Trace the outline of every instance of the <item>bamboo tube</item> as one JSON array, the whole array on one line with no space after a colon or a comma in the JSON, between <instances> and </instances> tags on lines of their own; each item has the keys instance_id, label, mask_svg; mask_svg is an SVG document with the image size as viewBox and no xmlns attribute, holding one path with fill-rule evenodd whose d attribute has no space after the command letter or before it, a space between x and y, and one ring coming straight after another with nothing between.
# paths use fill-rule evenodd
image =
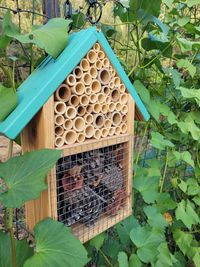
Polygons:
<instances>
[{"instance_id":1,"label":"bamboo tube","mask_svg":"<svg viewBox=\"0 0 200 267\"><path fill-rule=\"evenodd\" d=\"M67 119L74 119L76 117L77 113L77 112L76 108L72 106L68 106L66 109L65 116Z\"/></svg>"},{"instance_id":2,"label":"bamboo tube","mask_svg":"<svg viewBox=\"0 0 200 267\"><path fill-rule=\"evenodd\" d=\"M60 136L57 136L55 139L55 146L58 147L62 147L63 146L65 141L64 137Z\"/></svg>"},{"instance_id":3,"label":"bamboo tube","mask_svg":"<svg viewBox=\"0 0 200 267\"><path fill-rule=\"evenodd\" d=\"M95 103L94 105L93 103L93 112L96 113L100 113L101 109L101 105L99 103Z\"/></svg>"},{"instance_id":4,"label":"bamboo tube","mask_svg":"<svg viewBox=\"0 0 200 267\"><path fill-rule=\"evenodd\" d=\"M125 105L126 103L127 105L128 99L128 94L126 93L124 93L120 95L120 102Z\"/></svg>"},{"instance_id":5,"label":"bamboo tube","mask_svg":"<svg viewBox=\"0 0 200 267\"><path fill-rule=\"evenodd\" d=\"M92 77L92 78L96 78L98 74L98 73L96 68L92 66L91 68L90 66L89 72Z\"/></svg>"},{"instance_id":6,"label":"bamboo tube","mask_svg":"<svg viewBox=\"0 0 200 267\"><path fill-rule=\"evenodd\" d=\"M104 94L109 95L110 93L110 89L107 85L102 87L102 91Z\"/></svg>"},{"instance_id":7,"label":"bamboo tube","mask_svg":"<svg viewBox=\"0 0 200 267\"><path fill-rule=\"evenodd\" d=\"M100 70L99 73L98 77L100 82L102 85L106 85L109 84L111 78L109 72L106 68L104 68Z\"/></svg>"},{"instance_id":8,"label":"bamboo tube","mask_svg":"<svg viewBox=\"0 0 200 267\"><path fill-rule=\"evenodd\" d=\"M122 107L122 104L119 102L117 102L116 105L116 109L117 111L121 111Z\"/></svg>"},{"instance_id":9,"label":"bamboo tube","mask_svg":"<svg viewBox=\"0 0 200 267\"><path fill-rule=\"evenodd\" d=\"M105 114L109 111L109 105L107 104L103 104L101 107L101 111L104 115Z\"/></svg>"},{"instance_id":10,"label":"bamboo tube","mask_svg":"<svg viewBox=\"0 0 200 267\"><path fill-rule=\"evenodd\" d=\"M94 104L95 103L97 102L97 94L91 94L90 99L90 103Z\"/></svg>"},{"instance_id":11,"label":"bamboo tube","mask_svg":"<svg viewBox=\"0 0 200 267\"><path fill-rule=\"evenodd\" d=\"M67 102L69 99L71 95L71 91L69 87L65 84L61 84L59 88L56 90L55 95L55 99L59 101Z\"/></svg>"},{"instance_id":12,"label":"bamboo tube","mask_svg":"<svg viewBox=\"0 0 200 267\"><path fill-rule=\"evenodd\" d=\"M106 102L108 105L111 101L111 96L108 95L106 98Z\"/></svg>"},{"instance_id":13,"label":"bamboo tube","mask_svg":"<svg viewBox=\"0 0 200 267\"><path fill-rule=\"evenodd\" d=\"M79 105L80 101L79 97L76 95L72 95L69 101L69 104L75 107L77 107Z\"/></svg>"},{"instance_id":14,"label":"bamboo tube","mask_svg":"<svg viewBox=\"0 0 200 267\"><path fill-rule=\"evenodd\" d=\"M95 63L95 62L97 59L97 52L96 54L95 50L91 49L87 54L87 56L86 56L88 61L91 63Z\"/></svg>"},{"instance_id":15,"label":"bamboo tube","mask_svg":"<svg viewBox=\"0 0 200 267\"><path fill-rule=\"evenodd\" d=\"M112 121L114 126L118 126L121 122L122 121L122 117L120 113L118 112L114 112L112 115Z\"/></svg>"},{"instance_id":16,"label":"bamboo tube","mask_svg":"<svg viewBox=\"0 0 200 267\"><path fill-rule=\"evenodd\" d=\"M86 108L82 106L78 106L77 110L77 114L80 116L84 116L86 112Z\"/></svg>"},{"instance_id":17,"label":"bamboo tube","mask_svg":"<svg viewBox=\"0 0 200 267\"><path fill-rule=\"evenodd\" d=\"M116 89L112 91L111 96L114 102L117 102L120 98L120 94L118 90Z\"/></svg>"},{"instance_id":18,"label":"bamboo tube","mask_svg":"<svg viewBox=\"0 0 200 267\"><path fill-rule=\"evenodd\" d=\"M128 106L127 105L123 105L122 108L121 112L124 116L125 115L128 113Z\"/></svg>"},{"instance_id":19,"label":"bamboo tube","mask_svg":"<svg viewBox=\"0 0 200 267\"><path fill-rule=\"evenodd\" d=\"M94 120L94 118L92 114L85 114L84 117L86 124L92 124Z\"/></svg>"},{"instance_id":20,"label":"bamboo tube","mask_svg":"<svg viewBox=\"0 0 200 267\"><path fill-rule=\"evenodd\" d=\"M90 104L86 107L86 112L90 114L91 113L93 112L93 106L94 105Z\"/></svg>"},{"instance_id":21,"label":"bamboo tube","mask_svg":"<svg viewBox=\"0 0 200 267\"><path fill-rule=\"evenodd\" d=\"M101 61L99 60L97 60L94 65L95 65L96 69L99 70L101 69L103 65Z\"/></svg>"},{"instance_id":22,"label":"bamboo tube","mask_svg":"<svg viewBox=\"0 0 200 267\"><path fill-rule=\"evenodd\" d=\"M100 43L95 43L95 46L94 44L93 49L97 52L99 52L101 48L99 44Z\"/></svg>"},{"instance_id":23,"label":"bamboo tube","mask_svg":"<svg viewBox=\"0 0 200 267\"><path fill-rule=\"evenodd\" d=\"M111 74L112 77L115 77L117 74L115 70L116 69L112 69Z\"/></svg>"},{"instance_id":24,"label":"bamboo tube","mask_svg":"<svg viewBox=\"0 0 200 267\"><path fill-rule=\"evenodd\" d=\"M71 74L67 77L66 82L67 84L71 86L74 86L76 83L76 79L74 75L72 74Z\"/></svg>"},{"instance_id":25,"label":"bamboo tube","mask_svg":"<svg viewBox=\"0 0 200 267\"><path fill-rule=\"evenodd\" d=\"M92 78L90 74L88 73L84 73L82 77L82 80L85 85L90 85L92 81Z\"/></svg>"},{"instance_id":26,"label":"bamboo tube","mask_svg":"<svg viewBox=\"0 0 200 267\"><path fill-rule=\"evenodd\" d=\"M90 96L92 92L92 88L90 87L86 87L85 90L86 95Z\"/></svg>"},{"instance_id":27,"label":"bamboo tube","mask_svg":"<svg viewBox=\"0 0 200 267\"><path fill-rule=\"evenodd\" d=\"M125 123L123 123L120 128L122 129L120 129L122 134L125 134L127 131L127 124Z\"/></svg>"},{"instance_id":28,"label":"bamboo tube","mask_svg":"<svg viewBox=\"0 0 200 267\"><path fill-rule=\"evenodd\" d=\"M98 102L101 104L105 102L106 98L104 94L103 93L99 93L97 96Z\"/></svg>"},{"instance_id":29,"label":"bamboo tube","mask_svg":"<svg viewBox=\"0 0 200 267\"><path fill-rule=\"evenodd\" d=\"M64 131L64 128L61 126L56 126L55 129L55 134L56 136L60 136L63 135Z\"/></svg>"},{"instance_id":30,"label":"bamboo tube","mask_svg":"<svg viewBox=\"0 0 200 267\"><path fill-rule=\"evenodd\" d=\"M94 127L91 125L87 125L84 131L84 133L87 139L88 138L92 138L94 134Z\"/></svg>"},{"instance_id":31,"label":"bamboo tube","mask_svg":"<svg viewBox=\"0 0 200 267\"><path fill-rule=\"evenodd\" d=\"M83 82L78 82L73 86L72 91L72 92L76 94L77 95L82 95L85 91L85 86Z\"/></svg>"},{"instance_id":32,"label":"bamboo tube","mask_svg":"<svg viewBox=\"0 0 200 267\"><path fill-rule=\"evenodd\" d=\"M109 129L109 136L113 136L115 133L115 129L116 128L112 127Z\"/></svg>"},{"instance_id":33,"label":"bamboo tube","mask_svg":"<svg viewBox=\"0 0 200 267\"><path fill-rule=\"evenodd\" d=\"M101 134L101 129L95 129L94 132L94 138L99 140L101 138L102 132Z\"/></svg>"},{"instance_id":34,"label":"bamboo tube","mask_svg":"<svg viewBox=\"0 0 200 267\"><path fill-rule=\"evenodd\" d=\"M73 129L77 132L82 132L85 128L85 120L81 117L76 117L73 122Z\"/></svg>"},{"instance_id":35,"label":"bamboo tube","mask_svg":"<svg viewBox=\"0 0 200 267\"><path fill-rule=\"evenodd\" d=\"M94 114L94 120L93 124L95 128L101 128L103 126L104 122L104 116L100 114L96 114L95 116Z\"/></svg>"},{"instance_id":36,"label":"bamboo tube","mask_svg":"<svg viewBox=\"0 0 200 267\"><path fill-rule=\"evenodd\" d=\"M103 128L102 131L101 135L103 139L104 138L107 137L109 134L109 129L105 128Z\"/></svg>"},{"instance_id":37,"label":"bamboo tube","mask_svg":"<svg viewBox=\"0 0 200 267\"><path fill-rule=\"evenodd\" d=\"M115 87L119 87L120 86L120 82L121 82L119 77L115 77L114 80Z\"/></svg>"},{"instance_id":38,"label":"bamboo tube","mask_svg":"<svg viewBox=\"0 0 200 267\"><path fill-rule=\"evenodd\" d=\"M117 126L115 129L115 135L120 135L121 131L121 127Z\"/></svg>"},{"instance_id":39,"label":"bamboo tube","mask_svg":"<svg viewBox=\"0 0 200 267\"><path fill-rule=\"evenodd\" d=\"M56 115L55 118L55 125L59 126L63 125L64 121L64 116L62 115Z\"/></svg>"},{"instance_id":40,"label":"bamboo tube","mask_svg":"<svg viewBox=\"0 0 200 267\"><path fill-rule=\"evenodd\" d=\"M79 133L77 137L77 142L80 143L84 142L85 140L85 134L83 133Z\"/></svg>"},{"instance_id":41,"label":"bamboo tube","mask_svg":"<svg viewBox=\"0 0 200 267\"><path fill-rule=\"evenodd\" d=\"M110 64L109 59L108 58L104 58L102 62L104 68L109 68Z\"/></svg>"},{"instance_id":42,"label":"bamboo tube","mask_svg":"<svg viewBox=\"0 0 200 267\"><path fill-rule=\"evenodd\" d=\"M109 111L112 112L115 110L115 105L112 101L109 105Z\"/></svg>"},{"instance_id":43,"label":"bamboo tube","mask_svg":"<svg viewBox=\"0 0 200 267\"><path fill-rule=\"evenodd\" d=\"M66 132L65 132L64 136L65 142L66 144L70 145L75 143L77 139L77 134L74 130L70 130Z\"/></svg>"},{"instance_id":44,"label":"bamboo tube","mask_svg":"<svg viewBox=\"0 0 200 267\"><path fill-rule=\"evenodd\" d=\"M98 52L98 58L101 60L105 58L105 54L102 50Z\"/></svg>"},{"instance_id":45,"label":"bamboo tube","mask_svg":"<svg viewBox=\"0 0 200 267\"><path fill-rule=\"evenodd\" d=\"M112 121L110 119L106 119L104 122L104 127L108 129L110 129L112 125Z\"/></svg>"},{"instance_id":46,"label":"bamboo tube","mask_svg":"<svg viewBox=\"0 0 200 267\"><path fill-rule=\"evenodd\" d=\"M127 122L127 115L123 115L122 117L122 121L123 123Z\"/></svg>"},{"instance_id":47,"label":"bamboo tube","mask_svg":"<svg viewBox=\"0 0 200 267\"><path fill-rule=\"evenodd\" d=\"M85 72L88 71L90 69L90 65L89 61L85 58L83 58L80 63L80 67L84 73Z\"/></svg>"},{"instance_id":48,"label":"bamboo tube","mask_svg":"<svg viewBox=\"0 0 200 267\"><path fill-rule=\"evenodd\" d=\"M126 90L126 88L124 84L120 84L119 88L121 93L124 93Z\"/></svg>"},{"instance_id":49,"label":"bamboo tube","mask_svg":"<svg viewBox=\"0 0 200 267\"><path fill-rule=\"evenodd\" d=\"M65 130L69 130L73 127L73 123L72 120L68 119L66 119L63 125L63 126Z\"/></svg>"},{"instance_id":50,"label":"bamboo tube","mask_svg":"<svg viewBox=\"0 0 200 267\"><path fill-rule=\"evenodd\" d=\"M93 92L96 93L100 92L101 88L101 85L99 80L96 79L92 81L91 87Z\"/></svg>"},{"instance_id":51,"label":"bamboo tube","mask_svg":"<svg viewBox=\"0 0 200 267\"><path fill-rule=\"evenodd\" d=\"M81 78L83 74L82 68L78 66L75 68L74 67L73 74L76 78L77 79L81 79Z\"/></svg>"},{"instance_id":52,"label":"bamboo tube","mask_svg":"<svg viewBox=\"0 0 200 267\"><path fill-rule=\"evenodd\" d=\"M85 95L82 95L80 98L80 104L83 106L87 106L89 103L89 96Z\"/></svg>"},{"instance_id":53,"label":"bamboo tube","mask_svg":"<svg viewBox=\"0 0 200 267\"><path fill-rule=\"evenodd\" d=\"M115 85L114 86L114 81L112 79L109 83L109 88L114 89Z\"/></svg>"},{"instance_id":54,"label":"bamboo tube","mask_svg":"<svg viewBox=\"0 0 200 267\"><path fill-rule=\"evenodd\" d=\"M66 111L66 106L64 102L58 101L54 103L54 110L56 114L61 115L65 113Z\"/></svg>"},{"instance_id":55,"label":"bamboo tube","mask_svg":"<svg viewBox=\"0 0 200 267\"><path fill-rule=\"evenodd\" d=\"M112 119L112 112L108 112L106 115L106 118L111 119Z\"/></svg>"}]
</instances>

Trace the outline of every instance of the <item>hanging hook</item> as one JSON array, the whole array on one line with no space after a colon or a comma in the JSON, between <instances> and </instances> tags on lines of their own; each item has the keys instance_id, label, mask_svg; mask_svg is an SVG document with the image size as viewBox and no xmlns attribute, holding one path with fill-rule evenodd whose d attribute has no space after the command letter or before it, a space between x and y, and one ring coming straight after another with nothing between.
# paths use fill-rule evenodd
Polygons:
<instances>
[{"instance_id":1,"label":"hanging hook","mask_svg":"<svg viewBox=\"0 0 200 267\"><path fill-rule=\"evenodd\" d=\"M72 3L68 0L66 0L63 5L64 15L65 19L70 19L72 16Z\"/></svg>"},{"instance_id":2,"label":"hanging hook","mask_svg":"<svg viewBox=\"0 0 200 267\"><path fill-rule=\"evenodd\" d=\"M88 0L89 2L89 6L87 11L86 16L90 23L94 25L98 23L100 20L102 16L102 4L99 2L95 0ZM91 14L93 9L94 11L94 19ZM99 14L97 18L97 12L99 8L100 13Z\"/></svg>"}]
</instances>

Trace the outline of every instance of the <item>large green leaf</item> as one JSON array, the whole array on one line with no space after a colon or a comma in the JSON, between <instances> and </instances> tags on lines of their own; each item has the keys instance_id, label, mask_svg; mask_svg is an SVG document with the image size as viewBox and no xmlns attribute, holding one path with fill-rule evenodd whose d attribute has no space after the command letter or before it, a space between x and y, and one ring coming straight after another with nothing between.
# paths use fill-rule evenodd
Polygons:
<instances>
[{"instance_id":1,"label":"large green leaf","mask_svg":"<svg viewBox=\"0 0 200 267\"><path fill-rule=\"evenodd\" d=\"M99 251L103 244L106 236L104 232L98 235L92 239L90 241L90 245L95 247L97 251Z\"/></svg>"},{"instance_id":2,"label":"large green leaf","mask_svg":"<svg viewBox=\"0 0 200 267\"><path fill-rule=\"evenodd\" d=\"M5 35L16 39L22 43L30 43L35 44L39 47L43 49L49 54L53 57L56 58L63 50L66 46L68 41L68 28L70 21L62 18L54 18L48 21L48 23L43 26L39 27L38 27L31 32L23 35L19 31L14 23L12 23L11 18L10 12L9 13L8 11L4 17L4 31Z\"/></svg>"},{"instance_id":3,"label":"large green leaf","mask_svg":"<svg viewBox=\"0 0 200 267\"><path fill-rule=\"evenodd\" d=\"M158 248L159 255L158 253L156 264L155 262L155 267L167 267L174 266L174 262L175 264L177 261L175 257L171 254L168 248L168 247L167 243L163 242L165 243L160 244Z\"/></svg>"},{"instance_id":4,"label":"large green leaf","mask_svg":"<svg viewBox=\"0 0 200 267\"><path fill-rule=\"evenodd\" d=\"M190 115L189 113L188 115L184 121L181 121L177 123L177 124L180 129L184 134L188 134L190 132L193 139L196 140L200 140L200 128L198 127L197 126L194 121Z\"/></svg>"},{"instance_id":5,"label":"large green leaf","mask_svg":"<svg viewBox=\"0 0 200 267\"><path fill-rule=\"evenodd\" d=\"M85 249L78 239L70 233L70 229L65 226L62 223L54 221L50 219L45 219L37 224L34 229L35 238L36 246L34 255L25 262L24 267L42 267L46 266L51 267L64 267L62 266L71 267L83 267L88 261L87 253Z\"/></svg>"},{"instance_id":6,"label":"large green leaf","mask_svg":"<svg viewBox=\"0 0 200 267\"><path fill-rule=\"evenodd\" d=\"M154 203L157 198L158 194L158 188L160 177L158 176L148 176L148 171L145 169L139 168L141 169L138 169L134 178L134 188L138 190L141 194L143 198L146 203Z\"/></svg>"},{"instance_id":7,"label":"large green leaf","mask_svg":"<svg viewBox=\"0 0 200 267\"><path fill-rule=\"evenodd\" d=\"M142 263L136 254L132 254L129 259L129 267L142 267L143 266Z\"/></svg>"},{"instance_id":8,"label":"large green leaf","mask_svg":"<svg viewBox=\"0 0 200 267\"><path fill-rule=\"evenodd\" d=\"M164 150L167 147L174 147L174 144L170 141L164 138L165 137L158 132L152 132L151 134L152 138L151 141L151 145L160 150Z\"/></svg>"},{"instance_id":9,"label":"large green leaf","mask_svg":"<svg viewBox=\"0 0 200 267\"><path fill-rule=\"evenodd\" d=\"M187 3L188 7L192 7L192 6L200 4L200 0L187 0Z\"/></svg>"},{"instance_id":10,"label":"large green leaf","mask_svg":"<svg viewBox=\"0 0 200 267\"><path fill-rule=\"evenodd\" d=\"M195 211L193 207L191 202L188 199L187 201L183 200L178 204L175 214L176 214L176 216L177 220L181 220L185 225L187 227L190 229L191 229L193 225L200 223L200 219L198 215Z\"/></svg>"},{"instance_id":11,"label":"large green leaf","mask_svg":"<svg viewBox=\"0 0 200 267\"><path fill-rule=\"evenodd\" d=\"M151 228L147 226L142 227L138 225L138 227L132 230L130 234L130 237L133 243L136 245L137 249L137 254L141 261L145 262L146 263L153 261L156 257L158 253L157 248L160 243L164 241L164 232L161 231L155 228Z\"/></svg>"},{"instance_id":12,"label":"large green leaf","mask_svg":"<svg viewBox=\"0 0 200 267\"><path fill-rule=\"evenodd\" d=\"M119 251L118 258L119 267L129 267L127 254L126 253L121 251L120 253Z\"/></svg>"},{"instance_id":13,"label":"large green leaf","mask_svg":"<svg viewBox=\"0 0 200 267\"><path fill-rule=\"evenodd\" d=\"M23 205L26 201L38 198L41 192L48 187L45 182L45 177L49 171L60 157L62 151L45 149L27 153L22 156L15 157L11 159L4 163L0 163L0 176L5 183L5 191L0 194L0 201L5 207L9 207L18 208Z\"/></svg>"},{"instance_id":14,"label":"large green leaf","mask_svg":"<svg viewBox=\"0 0 200 267\"><path fill-rule=\"evenodd\" d=\"M180 229L176 229L175 231L174 229L173 236L174 238L181 251L185 254L186 254L186 253L190 247L193 239L192 235L186 232L181 231Z\"/></svg>"},{"instance_id":15,"label":"large green leaf","mask_svg":"<svg viewBox=\"0 0 200 267\"><path fill-rule=\"evenodd\" d=\"M184 68L188 71L192 78L193 78L196 72L196 68L189 60L185 59L181 59L177 61L177 64L178 68Z\"/></svg>"},{"instance_id":16,"label":"large green leaf","mask_svg":"<svg viewBox=\"0 0 200 267\"><path fill-rule=\"evenodd\" d=\"M3 121L13 110L17 105L18 103L18 96L16 92L11 88L7 88L0 84L0 121Z\"/></svg>"},{"instance_id":17,"label":"large green leaf","mask_svg":"<svg viewBox=\"0 0 200 267\"><path fill-rule=\"evenodd\" d=\"M10 235L0 232L0 267L10 267L12 266L12 262L11 249ZM29 247L27 242L25 241L27 240L20 240L22 241L15 240L16 255L17 267L23 267L24 263L27 259L33 255L33 249Z\"/></svg>"},{"instance_id":18,"label":"large green leaf","mask_svg":"<svg viewBox=\"0 0 200 267\"><path fill-rule=\"evenodd\" d=\"M182 96L187 99L194 99L199 106L200 106L200 89L190 89L183 87L177 87L176 89L180 90Z\"/></svg>"},{"instance_id":19,"label":"large green leaf","mask_svg":"<svg viewBox=\"0 0 200 267\"><path fill-rule=\"evenodd\" d=\"M167 223L162 214L158 212L156 208L155 207L148 205L150 206L145 206L143 210L146 215L148 219L148 224L153 227L157 227L163 229L167 226Z\"/></svg>"}]
</instances>

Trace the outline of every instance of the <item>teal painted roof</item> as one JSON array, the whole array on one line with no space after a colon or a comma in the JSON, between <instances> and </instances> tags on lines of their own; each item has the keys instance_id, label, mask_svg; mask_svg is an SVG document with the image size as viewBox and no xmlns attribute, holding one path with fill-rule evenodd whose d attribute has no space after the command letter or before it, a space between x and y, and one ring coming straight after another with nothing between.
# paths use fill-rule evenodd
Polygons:
<instances>
[{"instance_id":1,"label":"teal painted roof","mask_svg":"<svg viewBox=\"0 0 200 267\"><path fill-rule=\"evenodd\" d=\"M0 123L0 134L4 135L11 139L15 139L17 136L56 90L63 81L97 41L100 43L119 75L121 79L126 86L133 98L141 115L145 120L149 120L149 115L145 107L119 62L117 58L102 32L97 31L95 27L91 27L91 28L70 34L68 45L59 56L55 59L49 56L41 63L38 67L21 85L18 89L19 101L18 105L3 122Z\"/></svg>"}]
</instances>

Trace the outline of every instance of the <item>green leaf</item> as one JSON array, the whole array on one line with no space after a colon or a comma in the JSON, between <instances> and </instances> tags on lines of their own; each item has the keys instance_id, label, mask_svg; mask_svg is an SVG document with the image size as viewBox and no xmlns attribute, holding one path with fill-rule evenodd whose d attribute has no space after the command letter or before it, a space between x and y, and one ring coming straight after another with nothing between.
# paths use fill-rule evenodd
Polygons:
<instances>
[{"instance_id":1,"label":"green leaf","mask_svg":"<svg viewBox=\"0 0 200 267\"><path fill-rule=\"evenodd\" d=\"M138 190L142 195L143 198L146 203L154 203L157 198L158 194L158 186L160 178L159 176L148 176L148 171L144 169L140 168L141 169L138 169L134 178L134 188Z\"/></svg>"},{"instance_id":2,"label":"green leaf","mask_svg":"<svg viewBox=\"0 0 200 267\"><path fill-rule=\"evenodd\" d=\"M181 59L177 61L177 64L178 68L184 68L188 71L192 78L193 78L196 72L196 68L189 60L185 59Z\"/></svg>"},{"instance_id":3,"label":"green leaf","mask_svg":"<svg viewBox=\"0 0 200 267\"><path fill-rule=\"evenodd\" d=\"M185 194L187 190L187 185L182 179L178 179L178 186Z\"/></svg>"},{"instance_id":4,"label":"green leaf","mask_svg":"<svg viewBox=\"0 0 200 267\"><path fill-rule=\"evenodd\" d=\"M16 92L11 88L7 88L0 84L0 121L2 121L14 110L18 103L18 96Z\"/></svg>"},{"instance_id":5,"label":"green leaf","mask_svg":"<svg viewBox=\"0 0 200 267\"><path fill-rule=\"evenodd\" d=\"M175 0L162 0L162 2L166 5L167 5L168 8L171 8L174 1Z\"/></svg>"},{"instance_id":6,"label":"green leaf","mask_svg":"<svg viewBox=\"0 0 200 267\"><path fill-rule=\"evenodd\" d=\"M194 160L193 162L192 157L190 153L191 152L186 151L180 152L176 151L172 151L170 155L169 166L175 166L177 162L183 161L186 162L186 163L194 168Z\"/></svg>"},{"instance_id":7,"label":"green leaf","mask_svg":"<svg viewBox=\"0 0 200 267\"><path fill-rule=\"evenodd\" d=\"M161 232L154 228L152 228L145 226L144 227L138 226L138 227L132 230L130 234L130 237L132 241L136 246L138 248L137 251L137 255L141 261L142 261L146 263L153 261L156 257L158 253L157 248L160 243L164 241L164 232Z\"/></svg>"},{"instance_id":8,"label":"green leaf","mask_svg":"<svg viewBox=\"0 0 200 267\"><path fill-rule=\"evenodd\" d=\"M172 199L168 193L159 193L159 194L156 199L156 204L153 205L155 205L157 210L162 213L167 212L167 211L175 209L177 205L176 206L176 202Z\"/></svg>"},{"instance_id":9,"label":"green leaf","mask_svg":"<svg viewBox=\"0 0 200 267\"><path fill-rule=\"evenodd\" d=\"M146 87L138 80L137 80L134 82L134 86L142 99L142 101L146 104L150 104L150 94Z\"/></svg>"},{"instance_id":10,"label":"green leaf","mask_svg":"<svg viewBox=\"0 0 200 267\"><path fill-rule=\"evenodd\" d=\"M178 122L178 124L177 124L180 129L184 134L188 134L190 132L192 136L193 139L196 140L200 140L200 130L196 125L194 121L190 115L188 115L184 121Z\"/></svg>"},{"instance_id":11,"label":"green leaf","mask_svg":"<svg viewBox=\"0 0 200 267\"><path fill-rule=\"evenodd\" d=\"M177 245L178 245L180 249L183 253L184 254L186 254L191 245L193 238L191 234L184 232L179 229L177 229L173 232L173 236L175 240Z\"/></svg>"},{"instance_id":12,"label":"green leaf","mask_svg":"<svg viewBox=\"0 0 200 267\"><path fill-rule=\"evenodd\" d=\"M126 253L124 252L119 252L118 257L118 259L119 267L129 267L128 264L128 258Z\"/></svg>"},{"instance_id":13,"label":"green leaf","mask_svg":"<svg viewBox=\"0 0 200 267\"><path fill-rule=\"evenodd\" d=\"M178 25L182 27L185 26L189 21L190 23L190 17L184 16L186 17L180 17L177 21Z\"/></svg>"},{"instance_id":14,"label":"green leaf","mask_svg":"<svg viewBox=\"0 0 200 267\"><path fill-rule=\"evenodd\" d=\"M169 40L165 40L161 41L162 40L152 40L153 36L152 35L150 40L150 38L143 38L141 42L142 47L147 51L156 50L160 51L163 55L163 56L167 57L171 57L172 53L172 47L168 41ZM158 39L159 36L156 36L157 38ZM154 38L155 39L155 35Z\"/></svg>"},{"instance_id":15,"label":"green leaf","mask_svg":"<svg viewBox=\"0 0 200 267\"><path fill-rule=\"evenodd\" d=\"M92 239L90 241L90 245L95 247L98 252L99 250L102 246L104 242L106 236L104 232L98 235Z\"/></svg>"},{"instance_id":16,"label":"green leaf","mask_svg":"<svg viewBox=\"0 0 200 267\"><path fill-rule=\"evenodd\" d=\"M177 123L177 119L176 116L166 104L159 102L157 104L161 114L166 117L167 117L168 122L172 125L173 124Z\"/></svg>"},{"instance_id":17,"label":"green leaf","mask_svg":"<svg viewBox=\"0 0 200 267\"><path fill-rule=\"evenodd\" d=\"M0 231L0 267L11 267L12 265L12 257L11 248L10 235L4 233ZM25 240L20 240L22 241L15 240L16 254L17 267L23 267L24 263L27 259L33 255L33 249L29 247L27 241Z\"/></svg>"},{"instance_id":18,"label":"green leaf","mask_svg":"<svg viewBox=\"0 0 200 267\"><path fill-rule=\"evenodd\" d=\"M4 35L3 35L1 36L0 37L0 49L5 49L7 47L11 40L12 39Z\"/></svg>"},{"instance_id":19,"label":"green leaf","mask_svg":"<svg viewBox=\"0 0 200 267\"><path fill-rule=\"evenodd\" d=\"M38 198L41 192L48 187L45 182L45 177L56 162L60 157L62 151L45 149L23 154L25 155L12 158L4 163L0 163L0 176L5 183L6 190L0 195L0 201L5 207L9 207L18 208L23 205L26 201Z\"/></svg>"},{"instance_id":20,"label":"green leaf","mask_svg":"<svg viewBox=\"0 0 200 267\"><path fill-rule=\"evenodd\" d=\"M192 50L193 42L190 41L186 39L182 38L177 38L177 40L182 52L184 53Z\"/></svg>"},{"instance_id":21,"label":"green leaf","mask_svg":"<svg viewBox=\"0 0 200 267\"><path fill-rule=\"evenodd\" d=\"M187 183L187 194L190 196L194 196L199 194L200 192L200 187L196 179L192 178L188 179L186 183Z\"/></svg>"},{"instance_id":22,"label":"green leaf","mask_svg":"<svg viewBox=\"0 0 200 267\"><path fill-rule=\"evenodd\" d=\"M136 254L132 254L129 259L129 267L142 267L142 263Z\"/></svg>"},{"instance_id":23,"label":"green leaf","mask_svg":"<svg viewBox=\"0 0 200 267\"><path fill-rule=\"evenodd\" d=\"M43 49L49 54L53 57L56 58L63 50L66 46L68 41L68 28L69 24L71 21L63 19L64 18L54 18L48 21L45 25L33 30L32 32L22 35L16 27L16 25L12 23L11 19L11 15L8 11L6 15L6 21L4 24L4 33L9 37L16 39L22 43L30 43L35 44L39 47Z\"/></svg>"},{"instance_id":24,"label":"green leaf","mask_svg":"<svg viewBox=\"0 0 200 267\"><path fill-rule=\"evenodd\" d=\"M176 89L180 90L181 92L181 94L184 98L189 99L194 99L199 106L200 106L200 89L190 89L183 87L177 87Z\"/></svg>"},{"instance_id":25,"label":"green leaf","mask_svg":"<svg viewBox=\"0 0 200 267\"><path fill-rule=\"evenodd\" d=\"M148 218L148 223L150 226L159 228L164 229L167 225L167 223L162 214L158 212L156 208L152 206L145 206L143 210L144 210L144 212Z\"/></svg>"},{"instance_id":26,"label":"green leaf","mask_svg":"<svg viewBox=\"0 0 200 267\"><path fill-rule=\"evenodd\" d=\"M199 207L200 205L200 193L199 195L194 197L193 200Z\"/></svg>"},{"instance_id":27,"label":"green leaf","mask_svg":"<svg viewBox=\"0 0 200 267\"><path fill-rule=\"evenodd\" d=\"M77 29L78 27L78 29L82 28L85 23L85 15L81 12L76 13L72 14L72 18L71 18L73 22L72 27L74 28L72 29Z\"/></svg>"},{"instance_id":28,"label":"green leaf","mask_svg":"<svg viewBox=\"0 0 200 267\"><path fill-rule=\"evenodd\" d=\"M187 3L188 7L192 7L192 6L200 4L200 0L187 0Z\"/></svg>"},{"instance_id":29,"label":"green leaf","mask_svg":"<svg viewBox=\"0 0 200 267\"><path fill-rule=\"evenodd\" d=\"M164 138L165 137L158 132L152 132L151 135L152 136L151 141L151 145L160 150L164 150L167 147L174 147L174 144L170 141Z\"/></svg>"},{"instance_id":30,"label":"green leaf","mask_svg":"<svg viewBox=\"0 0 200 267\"><path fill-rule=\"evenodd\" d=\"M188 199L187 201L183 200L178 204L176 211L175 210L176 218L177 220L181 220L185 225L185 226L191 230L192 226L193 225L198 224L200 221L198 214L195 211L192 206L192 204Z\"/></svg>"},{"instance_id":31,"label":"green leaf","mask_svg":"<svg viewBox=\"0 0 200 267\"><path fill-rule=\"evenodd\" d=\"M37 224L34 229L35 241L36 243L35 252L33 256L25 262L24 267L42 267L46 266L51 267L61 267L65 266L72 267L76 266L77 267L83 267L88 261L87 253L85 249L78 239L74 236L72 234L69 229L61 223L50 219L45 219Z\"/></svg>"},{"instance_id":32,"label":"green leaf","mask_svg":"<svg viewBox=\"0 0 200 267\"><path fill-rule=\"evenodd\" d=\"M158 253L157 260L155 266L156 267L163 267L174 266L174 263L178 262L177 261L175 257L171 254L168 248L168 246L166 242L165 242L161 244L160 244L158 248L159 255Z\"/></svg>"}]
</instances>

